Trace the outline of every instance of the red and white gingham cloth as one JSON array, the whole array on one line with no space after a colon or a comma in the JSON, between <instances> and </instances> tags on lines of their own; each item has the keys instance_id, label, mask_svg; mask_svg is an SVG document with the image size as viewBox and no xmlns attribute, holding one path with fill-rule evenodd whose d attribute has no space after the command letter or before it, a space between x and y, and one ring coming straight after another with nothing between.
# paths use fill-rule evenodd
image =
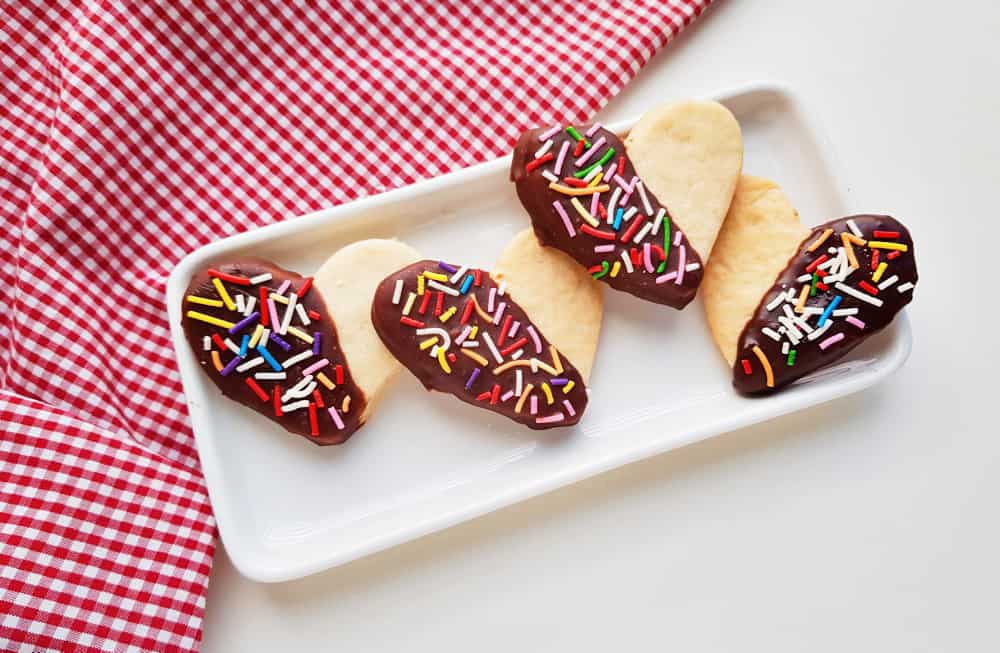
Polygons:
<instances>
[{"instance_id":1,"label":"red and white gingham cloth","mask_svg":"<svg viewBox=\"0 0 1000 653\"><path fill-rule=\"evenodd\" d=\"M210 240L454 170L502 154L528 126L586 119L616 93L652 55L705 8L712 0L582 0L557 4L523 0L371 2L124 2L25 0L0 4L0 336L0 651L197 651L216 531L169 344L164 297L165 278L179 257Z\"/></svg>"}]
</instances>

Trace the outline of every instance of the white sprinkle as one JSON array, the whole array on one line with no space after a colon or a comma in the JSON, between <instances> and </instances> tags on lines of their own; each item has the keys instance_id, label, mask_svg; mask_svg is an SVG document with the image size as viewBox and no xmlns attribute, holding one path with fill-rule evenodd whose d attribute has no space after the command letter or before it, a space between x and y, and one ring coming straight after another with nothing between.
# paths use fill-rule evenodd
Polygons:
<instances>
[{"instance_id":1,"label":"white sprinkle","mask_svg":"<svg viewBox=\"0 0 1000 653\"><path fill-rule=\"evenodd\" d=\"M628 252L623 250L621 254L621 257L623 260L624 265L626 269L627 273L632 273L634 269Z\"/></svg>"},{"instance_id":2,"label":"white sprinkle","mask_svg":"<svg viewBox=\"0 0 1000 653\"><path fill-rule=\"evenodd\" d=\"M281 363L283 368L287 369L298 363L311 357L313 354L311 350L306 350L290 357Z\"/></svg>"},{"instance_id":3,"label":"white sprinkle","mask_svg":"<svg viewBox=\"0 0 1000 653\"><path fill-rule=\"evenodd\" d=\"M306 311L301 303L296 305L296 312L299 318L303 325L307 325L311 324L311 320L308 316Z\"/></svg>"},{"instance_id":4,"label":"white sprinkle","mask_svg":"<svg viewBox=\"0 0 1000 653\"><path fill-rule=\"evenodd\" d=\"M608 218L609 223L613 221L613 216L615 212L618 200L621 194L621 188L616 188L612 194L607 208Z\"/></svg>"},{"instance_id":5,"label":"white sprinkle","mask_svg":"<svg viewBox=\"0 0 1000 653\"><path fill-rule=\"evenodd\" d=\"M789 343L787 342L783 342L782 345L781 351L783 355L788 355L790 347Z\"/></svg>"},{"instance_id":6,"label":"white sprinkle","mask_svg":"<svg viewBox=\"0 0 1000 653\"><path fill-rule=\"evenodd\" d=\"M496 292L496 288L490 288L488 295L487 306L487 312L492 313L494 309L495 303Z\"/></svg>"},{"instance_id":7,"label":"white sprinkle","mask_svg":"<svg viewBox=\"0 0 1000 653\"><path fill-rule=\"evenodd\" d=\"M416 298L416 294L414 292L410 292L405 303L403 308L402 315L407 316L409 315L413 305Z\"/></svg>"},{"instance_id":8,"label":"white sprinkle","mask_svg":"<svg viewBox=\"0 0 1000 653\"><path fill-rule=\"evenodd\" d=\"M603 166L598 166L589 172L583 179L584 182L588 183L592 181L595 177L603 173Z\"/></svg>"},{"instance_id":9,"label":"white sprinkle","mask_svg":"<svg viewBox=\"0 0 1000 653\"><path fill-rule=\"evenodd\" d=\"M249 316L253 311L255 307L257 299L255 296L249 296L247 299L244 312L244 316Z\"/></svg>"},{"instance_id":10,"label":"white sprinkle","mask_svg":"<svg viewBox=\"0 0 1000 653\"><path fill-rule=\"evenodd\" d=\"M825 309L821 307L809 306L805 306L802 310L802 315L821 315Z\"/></svg>"},{"instance_id":11,"label":"white sprinkle","mask_svg":"<svg viewBox=\"0 0 1000 653\"><path fill-rule=\"evenodd\" d=\"M434 344L428 353L429 357L433 358L437 358L438 353L440 348L439 345Z\"/></svg>"},{"instance_id":12,"label":"white sprinkle","mask_svg":"<svg viewBox=\"0 0 1000 653\"><path fill-rule=\"evenodd\" d=\"M840 261L839 257L831 258L819 265L817 269L826 270L839 263ZM836 274L836 272L831 272L831 274Z\"/></svg>"},{"instance_id":13,"label":"white sprinkle","mask_svg":"<svg viewBox=\"0 0 1000 653\"><path fill-rule=\"evenodd\" d=\"M238 355L239 355L240 351L240 347L233 342L230 338L225 338L224 343L229 350Z\"/></svg>"},{"instance_id":14,"label":"white sprinkle","mask_svg":"<svg viewBox=\"0 0 1000 653\"><path fill-rule=\"evenodd\" d=\"M859 312L859 308L846 308L844 309L837 309L832 312L832 315L836 317L841 317L855 315Z\"/></svg>"},{"instance_id":15,"label":"white sprinkle","mask_svg":"<svg viewBox=\"0 0 1000 653\"><path fill-rule=\"evenodd\" d=\"M777 294L765 307L767 311L773 311L785 301L787 300L787 296L786 292L782 291Z\"/></svg>"},{"instance_id":16,"label":"white sprinkle","mask_svg":"<svg viewBox=\"0 0 1000 653\"><path fill-rule=\"evenodd\" d=\"M654 223L647 222L637 233L633 240L634 243L638 243L642 241L651 230Z\"/></svg>"},{"instance_id":17,"label":"white sprinkle","mask_svg":"<svg viewBox=\"0 0 1000 653\"><path fill-rule=\"evenodd\" d=\"M551 172L547 170L543 170L541 174L546 179L551 182L558 182L559 178Z\"/></svg>"},{"instance_id":18,"label":"white sprinkle","mask_svg":"<svg viewBox=\"0 0 1000 653\"><path fill-rule=\"evenodd\" d=\"M497 295L502 297L506 294L507 284L506 280L502 280L499 284L497 290Z\"/></svg>"},{"instance_id":19,"label":"white sprinkle","mask_svg":"<svg viewBox=\"0 0 1000 653\"><path fill-rule=\"evenodd\" d=\"M282 406L283 413L293 412L300 409L304 409L309 407L310 403L308 400L300 400L300 401L285 405Z\"/></svg>"},{"instance_id":20,"label":"white sprinkle","mask_svg":"<svg viewBox=\"0 0 1000 653\"><path fill-rule=\"evenodd\" d=\"M666 213L666 208L661 207L653 221L653 226L651 231L651 235L656 236L664 217Z\"/></svg>"},{"instance_id":21,"label":"white sprinkle","mask_svg":"<svg viewBox=\"0 0 1000 653\"><path fill-rule=\"evenodd\" d=\"M282 336L286 334L288 326L290 326L295 312L295 307L297 304L297 296L295 293L291 293L288 297L289 301L288 306L286 309L285 314L281 323L279 332Z\"/></svg>"},{"instance_id":22,"label":"white sprinkle","mask_svg":"<svg viewBox=\"0 0 1000 653\"><path fill-rule=\"evenodd\" d=\"M516 370L515 389L515 395L519 397L521 396L523 389L523 377L522 370L518 369Z\"/></svg>"},{"instance_id":23,"label":"white sprinkle","mask_svg":"<svg viewBox=\"0 0 1000 653\"><path fill-rule=\"evenodd\" d=\"M833 321L828 319L823 326L818 328L814 330L809 334L807 338L809 341L813 341L817 339L825 333L834 323Z\"/></svg>"},{"instance_id":24,"label":"white sprinkle","mask_svg":"<svg viewBox=\"0 0 1000 653\"><path fill-rule=\"evenodd\" d=\"M495 314L493 321L495 325L499 324L504 312L507 305L506 302L500 302Z\"/></svg>"},{"instance_id":25,"label":"white sprinkle","mask_svg":"<svg viewBox=\"0 0 1000 653\"><path fill-rule=\"evenodd\" d=\"M837 248L833 246L832 246L828 248L827 252L830 254L837 254Z\"/></svg>"},{"instance_id":26,"label":"white sprinkle","mask_svg":"<svg viewBox=\"0 0 1000 653\"><path fill-rule=\"evenodd\" d=\"M489 334L486 330L482 330L481 333L482 338L486 343L487 347L492 355L495 359L498 364L503 362L503 359Z\"/></svg>"},{"instance_id":27,"label":"white sprinkle","mask_svg":"<svg viewBox=\"0 0 1000 653\"><path fill-rule=\"evenodd\" d=\"M418 336L431 335L436 336L441 340L443 348L446 350L450 348L452 340L450 334L445 329L434 327L418 328L415 332Z\"/></svg>"},{"instance_id":28,"label":"white sprinkle","mask_svg":"<svg viewBox=\"0 0 1000 653\"><path fill-rule=\"evenodd\" d=\"M457 283L461 279L462 279L468 270L468 267L463 265L464 266L459 267L457 271L449 278L449 282L453 284Z\"/></svg>"},{"instance_id":29,"label":"white sprinkle","mask_svg":"<svg viewBox=\"0 0 1000 653\"><path fill-rule=\"evenodd\" d=\"M287 378L287 374L284 372L259 372L254 375L255 379L260 380L283 380Z\"/></svg>"},{"instance_id":30,"label":"white sprinkle","mask_svg":"<svg viewBox=\"0 0 1000 653\"><path fill-rule=\"evenodd\" d=\"M570 146L570 142L566 140L563 144L559 154L557 158L556 164L554 170L554 174L557 176L561 174L562 168L568 151Z\"/></svg>"},{"instance_id":31,"label":"white sprinkle","mask_svg":"<svg viewBox=\"0 0 1000 653\"><path fill-rule=\"evenodd\" d=\"M810 282L812 278L812 274L803 274L796 278L796 282L801 283Z\"/></svg>"},{"instance_id":32,"label":"white sprinkle","mask_svg":"<svg viewBox=\"0 0 1000 653\"><path fill-rule=\"evenodd\" d=\"M698 269L701 267L699 263L695 262L696 263L691 263L687 264L686 268L686 271L693 271Z\"/></svg>"},{"instance_id":33,"label":"white sprinkle","mask_svg":"<svg viewBox=\"0 0 1000 653\"><path fill-rule=\"evenodd\" d=\"M533 373L537 373L539 368L538 367L538 359L533 357L532 357L529 362L530 362L530 368L532 372Z\"/></svg>"},{"instance_id":34,"label":"white sprinkle","mask_svg":"<svg viewBox=\"0 0 1000 653\"><path fill-rule=\"evenodd\" d=\"M236 371L239 372L244 372L260 365L264 363L265 361L263 357L258 357L247 361L237 366Z\"/></svg>"},{"instance_id":35,"label":"white sprinkle","mask_svg":"<svg viewBox=\"0 0 1000 653\"><path fill-rule=\"evenodd\" d=\"M553 145L554 141L550 139L545 142L535 153L534 158L536 159L540 158L546 154Z\"/></svg>"},{"instance_id":36,"label":"white sprinkle","mask_svg":"<svg viewBox=\"0 0 1000 653\"><path fill-rule=\"evenodd\" d=\"M263 273L261 274L250 278L251 284L256 285L269 281L273 278L271 273Z\"/></svg>"},{"instance_id":37,"label":"white sprinkle","mask_svg":"<svg viewBox=\"0 0 1000 653\"><path fill-rule=\"evenodd\" d=\"M639 192L641 200L647 216L653 216L653 210L651 204L649 200L643 183L640 180L637 184L637 188Z\"/></svg>"},{"instance_id":38,"label":"white sprinkle","mask_svg":"<svg viewBox=\"0 0 1000 653\"><path fill-rule=\"evenodd\" d=\"M392 300L392 305L398 305L401 300L404 283L403 279L396 279Z\"/></svg>"},{"instance_id":39,"label":"white sprinkle","mask_svg":"<svg viewBox=\"0 0 1000 653\"><path fill-rule=\"evenodd\" d=\"M787 318L793 322L802 330L808 333L814 330L806 323L805 319L795 314L787 303L782 308Z\"/></svg>"},{"instance_id":40,"label":"white sprinkle","mask_svg":"<svg viewBox=\"0 0 1000 653\"><path fill-rule=\"evenodd\" d=\"M514 360L517 360L522 357L524 353L524 349L523 348L519 348L519 349L512 353L510 357Z\"/></svg>"},{"instance_id":41,"label":"white sprinkle","mask_svg":"<svg viewBox=\"0 0 1000 653\"><path fill-rule=\"evenodd\" d=\"M853 234L859 238L863 238L863 234L856 224L853 219L848 219L846 222Z\"/></svg>"},{"instance_id":42,"label":"white sprinkle","mask_svg":"<svg viewBox=\"0 0 1000 653\"><path fill-rule=\"evenodd\" d=\"M212 339L208 336L203 336L203 351L210 351L212 348Z\"/></svg>"},{"instance_id":43,"label":"white sprinkle","mask_svg":"<svg viewBox=\"0 0 1000 653\"><path fill-rule=\"evenodd\" d=\"M271 332L271 328L264 328L257 346L260 347L265 347L268 343Z\"/></svg>"},{"instance_id":44,"label":"white sprinkle","mask_svg":"<svg viewBox=\"0 0 1000 653\"><path fill-rule=\"evenodd\" d=\"M837 289L858 299L878 307L882 306L884 302L882 300L864 293L844 284L838 282L835 286Z\"/></svg>"},{"instance_id":45,"label":"white sprinkle","mask_svg":"<svg viewBox=\"0 0 1000 653\"><path fill-rule=\"evenodd\" d=\"M460 294L459 290L449 286L440 283L435 280L428 280L427 283L428 287L436 289L453 296L457 296Z\"/></svg>"},{"instance_id":46,"label":"white sprinkle","mask_svg":"<svg viewBox=\"0 0 1000 653\"><path fill-rule=\"evenodd\" d=\"M897 286L897 290L900 294L908 291L915 287L912 282L907 282Z\"/></svg>"},{"instance_id":47,"label":"white sprinkle","mask_svg":"<svg viewBox=\"0 0 1000 653\"><path fill-rule=\"evenodd\" d=\"M463 348L476 348L480 345L478 341L468 340L460 343Z\"/></svg>"},{"instance_id":48,"label":"white sprinkle","mask_svg":"<svg viewBox=\"0 0 1000 653\"><path fill-rule=\"evenodd\" d=\"M772 329L768 327L764 327L762 330L762 333L767 336L776 341L781 341L781 336L776 332Z\"/></svg>"},{"instance_id":49,"label":"white sprinkle","mask_svg":"<svg viewBox=\"0 0 1000 653\"><path fill-rule=\"evenodd\" d=\"M295 399L306 398L317 388L317 382L313 380L311 375L305 377L297 384L284 393L281 401L286 402Z\"/></svg>"},{"instance_id":50,"label":"white sprinkle","mask_svg":"<svg viewBox=\"0 0 1000 653\"><path fill-rule=\"evenodd\" d=\"M792 341L793 344L797 344L802 337L802 334L792 320L784 316L779 316L778 320L786 329L786 333Z\"/></svg>"},{"instance_id":51,"label":"white sprinkle","mask_svg":"<svg viewBox=\"0 0 1000 653\"><path fill-rule=\"evenodd\" d=\"M638 207L632 206L628 210L624 212L622 219L623 222L627 222L631 220L631 219L638 211Z\"/></svg>"},{"instance_id":52,"label":"white sprinkle","mask_svg":"<svg viewBox=\"0 0 1000 653\"><path fill-rule=\"evenodd\" d=\"M878 290L884 290L890 287L896 283L899 279L898 275L893 275L878 284Z\"/></svg>"},{"instance_id":53,"label":"white sprinkle","mask_svg":"<svg viewBox=\"0 0 1000 653\"><path fill-rule=\"evenodd\" d=\"M245 311L244 295L241 293L235 293L235 299L234 304L235 302L237 312L242 313Z\"/></svg>"}]
</instances>

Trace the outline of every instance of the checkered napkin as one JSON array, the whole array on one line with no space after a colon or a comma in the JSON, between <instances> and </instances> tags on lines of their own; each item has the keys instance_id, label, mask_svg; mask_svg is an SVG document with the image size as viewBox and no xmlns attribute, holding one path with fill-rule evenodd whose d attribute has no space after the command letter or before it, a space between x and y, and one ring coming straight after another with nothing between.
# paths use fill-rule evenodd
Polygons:
<instances>
[{"instance_id":1,"label":"checkered napkin","mask_svg":"<svg viewBox=\"0 0 1000 653\"><path fill-rule=\"evenodd\" d=\"M624 85L648 59L712 0L579 0L563 3L514 0L374 2L86 1L24 0L0 4L0 446L0 651L196 651L214 545L214 524L171 351L163 301L166 276L182 255L214 239L454 170L504 153L526 126L586 120Z\"/></svg>"}]
</instances>

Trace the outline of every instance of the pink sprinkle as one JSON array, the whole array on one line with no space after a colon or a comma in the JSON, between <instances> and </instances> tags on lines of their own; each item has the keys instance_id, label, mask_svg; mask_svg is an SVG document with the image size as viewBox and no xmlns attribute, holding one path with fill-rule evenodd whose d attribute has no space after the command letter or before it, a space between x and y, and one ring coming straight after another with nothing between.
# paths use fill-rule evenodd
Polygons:
<instances>
[{"instance_id":1,"label":"pink sprinkle","mask_svg":"<svg viewBox=\"0 0 1000 653\"><path fill-rule=\"evenodd\" d=\"M655 269L652 263L651 252L651 245L648 241L644 243L643 250L644 265L647 272L651 273L655 271Z\"/></svg>"},{"instance_id":2,"label":"pink sprinkle","mask_svg":"<svg viewBox=\"0 0 1000 653\"><path fill-rule=\"evenodd\" d=\"M613 252L615 248L615 244L608 244L604 245L598 245L593 248L596 253Z\"/></svg>"},{"instance_id":3,"label":"pink sprinkle","mask_svg":"<svg viewBox=\"0 0 1000 653\"><path fill-rule=\"evenodd\" d=\"M520 321L513 321L508 333L508 338L514 338L521 324Z\"/></svg>"},{"instance_id":4,"label":"pink sprinkle","mask_svg":"<svg viewBox=\"0 0 1000 653\"><path fill-rule=\"evenodd\" d=\"M595 142L594 142L590 148L583 153L580 157L576 159L575 164L578 167L582 167L606 142L606 140L603 136Z\"/></svg>"},{"instance_id":5,"label":"pink sprinkle","mask_svg":"<svg viewBox=\"0 0 1000 653\"><path fill-rule=\"evenodd\" d=\"M341 418L338 411L335 407L332 406L327 409L333 421L339 430L344 430L344 423Z\"/></svg>"},{"instance_id":6,"label":"pink sprinkle","mask_svg":"<svg viewBox=\"0 0 1000 653\"><path fill-rule=\"evenodd\" d=\"M514 394L514 390L509 390L501 396L501 401L504 402L508 401Z\"/></svg>"},{"instance_id":7,"label":"pink sprinkle","mask_svg":"<svg viewBox=\"0 0 1000 653\"><path fill-rule=\"evenodd\" d=\"M832 336L831 336L820 342L819 346L822 351L833 345L839 342L845 338L844 333L838 333Z\"/></svg>"},{"instance_id":8,"label":"pink sprinkle","mask_svg":"<svg viewBox=\"0 0 1000 653\"><path fill-rule=\"evenodd\" d=\"M570 144L568 141L563 143L559 154L557 158L556 163L554 170L554 174L558 176L561 172L566 155L569 149Z\"/></svg>"},{"instance_id":9,"label":"pink sprinkle","mask_svg":"<svg viewBox=\"0 0 1000 653\"><path fill-rule=\"evenodd\" d=\"M615 179L616 183L625 191L626 195L631 193L631 189L628 183L624 182L622 178L616 176Z\"/></svg>"},{"instance_id":10,"label":"pink sprinkle","mask_svg":"<svg viewBox=\"0 0 1000 653\"><path fill-rule=\"evenodd\" d=\"M282 295L285 293L291 284L291 280L285 280L277 290L277 294Z\"/></svg>"},{"instance_id":11,"label":"pink sprinkle","mask_svg":"<svg viewBox=\"0 0 1000 653\"><path fill-rule=\"evenodd\" d=\"M328 365L329 365L329 360L325 358L304 369L302 372L303 375L307 375L312 374L317 371Z\"/></svg>"},{"instance_id":12,"label":"pink sprinkle","mask_svg":"<svg viewBox=\"0 0 1000 653\"><path fill-rule=\"evenodd\" d=\"M575 409L570 401L567 399L562 402L568 413L571 417L576 415Z\"/></svg>"},{"instance_id":13,"label":"pink sprinkle","mask_svg":"<svg viewBox=\"0 0 1000 653\"><path fill-rule=\"evenodd\" d=\"M586 137L591 137L600 130L603 126L599 123L594 123L585 133Z\"/></svg>"},{"instance_id":14,"label":"pink sprinkle","mask_svg":"<svg viewBox=\"0 0 1000 653\"><path fill-rule=\"evenodd\" d=\"M862 330L865 328L865 323L853 316L848 316L845 321Z\"/></svg>"},{"instance_id":15,"label":"pink sprinkle","mask_svg":"<svg viewBox=\"0 0 1000 653\"><path fill-rule=\"evenodd\" d=\"M563 421L564 417L563 413L559 412L545 417L540 417L536 418L536 423L539 424L553 423ZM533 395L532 400L536 399Z\"/></svg>"},{"instance_id":16,"label":"pink sprinkle","mask_svg":"<svg viewBox=\"0 0 1000 653\"><path fill-rule=\"evenodd\" d=\"M540 354L542 351L542 346L541 341L537 332L532 325L529 324L526 328L533 342L535 347L536 353Z\"/></svg>"},{"instance_id":17,"label":"pink sprinkle","mask_svg":"<svg viewBox=\"0 0 1000 653\"><path fill-rule=\"evenodd\" d=\"M561 125L557 125L542 133L539 137L539 141L543 142L549 139L557 133L561 129Z\"/></svg>"},{"instance_id":18,"label":"pink sprinkle","mask_svg":"<svg viewBox=\"0 0 1000 653\"><path fill-rule=\"evenodd\" d=\"M467 324L461 334L456 338L455 343L457 345L461 345L465 340L471 332L472 326Z\"/></svg>"},{"instance_id":19,"label":"pink sprinkle","mask_svg":"<svg viewBox=\"0 0 1000 653\"><path fill-rule=\"evenodd\" d=\"M674 271L660 276L656 278L655 283L660 284L665 283L672 280L676 278L678 272Z\"/></svg>"},{"instance_id":20,"label":"pink sprinkle","mask_svg":"<svg viewBox=\"0 0 1000 653\"><path fill-rule=\"evenodd\" d=\"M609 183L616 176L617 168L616 166L612 166L604 173L604 182Z\"/></svg>"},{"instance_id":21,"label":"pink sprinkle","mask_svg":"<svg viewBox=\"0 0 1000 653\"><path fill-rule=\"evenodd\" d=\"M276 332L279 328L281 323L279 319L274 299L269 297L268 302L269 311L270 311L272 331Z\"/></svg>"},{"instance_id":22,"label":"pink sprinkle","mask_svg":"<svg viewBox=\"0 0 1000 653\"><path fill-rule=\"evenodd\" d=\"M487 312L493 312L494 308L496 293L496 288L491 286L488 297L488 301Z\"/></svg>"},{"instance_id":23,"label":"pink sprinkle","mask_svg":"<svg viewBox=\"0 0 1000 653\"><path fill-rule=\"evenodd\" d=\"M575 237L576 232L571 222L569 217L562 206L558 201L554 201L553 205L557 213L559 214L570 237Z\"/></svg>"},{"instance_id":24,"label":"pink sprinkle","mask_svg":"<svg viewBox=\"0 0 1000 653\"><path fill-rule=\"evenodd\" d=\"M598 215L598 207L600 195L600 192L596 192L592 194L592 199L590 209L590 214L594 216Z\"/></svg>"},{"instance_id":25,"label":"pink sprinkle","mask_svg":"<svg viewBox=\"0 0 1000 653\"><path fill-rule=\"evenodd\" d=\"M674 283L678 285L682 284L686 267L686 246L681 245L679 249L679 264L677 272L677 277Z\"/></svg>"},{"instance_id":26,"label":"pink sprinkle","mask_svg":"<svg viewBox=\"0 0 1000 653\"><path fill-rule=\"evenodd\" d=\"M676 246L680 246L683 235L681 231L678 229L675 233L673 245Z\"/></svg>"},{"instance_id":27,"label":"pink sprinkle","mask_svg":"<svg viewBox=\"0 0 1000 653\"><path fill-rule=\"evenodd\" d=\"M500 303L495 314L493 324L499 324L505 310L507 303L505 302L500 302Z\"/></svg>"},{"instance_id":28,"label":"pink sprinkle","mask_svg":"<svg viewBox=\"0 0 1000 653\"><path fill-rule=\"evenodd\" d=\"M634 175L629 183L628 192L630 195L634 191L636 187L639 180L638 176Z\"/></svg>"},{"instance_id":29,"label":"pink sprinkle","mask_svg":"<svg viewBox=\"0 0 1000 653\"><path fill-rule=\"evenodd\" d=\"M535 415L537 412L538 404L537 395L532 395L530 398L530 414Z\"/></svg>"}]
</instances>

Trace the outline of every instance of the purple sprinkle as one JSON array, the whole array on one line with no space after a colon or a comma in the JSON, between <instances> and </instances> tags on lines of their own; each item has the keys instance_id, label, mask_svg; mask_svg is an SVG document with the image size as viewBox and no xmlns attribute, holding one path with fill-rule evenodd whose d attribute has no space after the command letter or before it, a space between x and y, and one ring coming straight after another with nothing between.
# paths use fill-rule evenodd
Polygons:
<instances>
[{"instance_id":1,"label":"purple sprinkle","mask_svg":"<svg viewBox=\"0 0 1000 653\"><path fill-rule=\"evenodd\" d=\"M560 377L561 378L554 378L550 379L550 383L552 386L559 387L564 386L568 384L568 379Z\"/></svg>"},{"instance_id":2,"label":"purple sprinkle","mask_svg":"<svg viewBox=\"0 0 1000 653\"><path fill-rule=\"evenodd\" d=\"M228 376L237 366L242 360L239 356L235 356L221 371L221 375Z\"/></svg>"},{"instance_id":3,"label":"purple sprinkle","mask_svg":"<svg viewBox=\"0 0 1000 653\"><path fill-rule=\"evenodd\" d=\"M269 336L269 342L273 342L286 352L291 351L291 345L286 341L275 333L273 331Z\"/></svg>"},{"instance_id":4,"label":"purple sprinkle","mask_svg":"<svg viewBox=\"0 0 1000 653\"><path fill-rule=\"evenodd\" d=\"M321 332L314 332L313 351L312 349L314 355L319 355L321 346Z\"/></svg>"},{"instance_id":5,"label":"purple sprinkle","mask_svg":"<svg viewBox=\"0 0 1000 653\"><path fill-rule=\"evenodd\" d=\"M479 375L480 373L480 368L475 368L471 374L465 386L465 390L469 390Z\"/></svg>"},{"instance_id":6,"label":"purple sprinkle","mask_svg":"<svg viewBox=\"0 0 1000 653\"><path fill-rule=\"evenodd\" d=\"M260 315L260 311L254 311L254 312L228 329L228 334L235 334L259 319Z\"/></svg>"},{"instance_id":7,"label":"purple sprinkle","mask_svg":"<svg viewBox=\"0 0 1000 653\"><path fill-rule=\"evenodd\" d=\"M454 273L457 272L457 268L443 261L438 261L438 267L450 273Z\"/></svg>"}]
</instances>

